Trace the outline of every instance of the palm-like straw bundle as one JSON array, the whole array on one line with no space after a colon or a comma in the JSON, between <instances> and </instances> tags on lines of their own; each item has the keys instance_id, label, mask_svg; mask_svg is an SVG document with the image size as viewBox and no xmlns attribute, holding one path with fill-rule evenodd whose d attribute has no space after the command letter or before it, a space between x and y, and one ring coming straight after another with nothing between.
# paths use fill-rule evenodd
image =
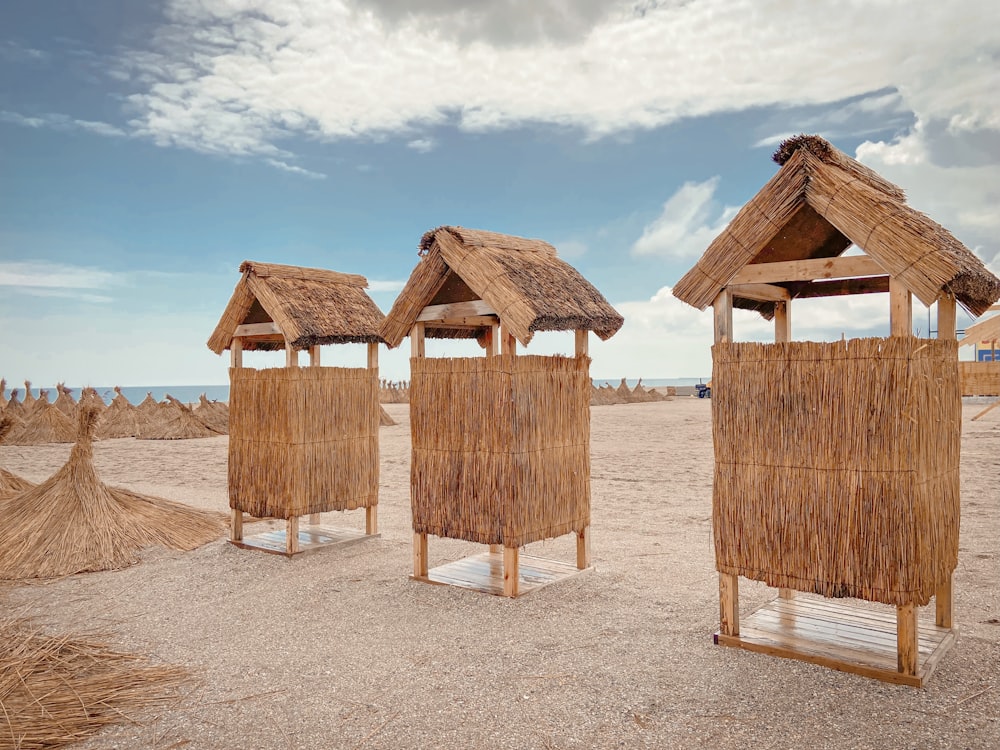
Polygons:
<instances>
[{"instance_id":1,"label":"palm-like straw bundle","mask_svg":"<svg viewBox=\"0 0 1000 750\"><path fill-rule=\"evenodd\" d=\"M45 400L41 400L36 403L27 419L9 434L7 442L12 445L35 445L53 443L66 443L73 442L76 436L76 430L72 421L67 417L54 405L49 403Z\"/></svg>"},{"instance_id":2,"label":"palm-like straw bundle","mask_svg":"<svg viewBox=\"0 0 1000 750\"><path fill-rule=\"evenodd\" d=\"M0 750L28 750L63 747L91 736L107 726L129 720L135 712L165 705L178 699L177 689L190 679L186 670L176 666L151 665L142 657L117 651L92 638L47 635L27 620L5 617L0 623Z\"/></svg>"},{"instance_id":3,"label":"palm-like straw bundle","mask_svg":"<svg viewBox=\"0 0 1000 750\"><path fill-rule=\"evenodd\" d=\"M227 405L218 401L211 401L207 399L206 394L202 393L199 397L199 406L194 410L194 414L203 422L212 429L221 434L228 434L229 430L229 410Z\"/></svg>"},{"instance_id":4,"label":"palm-like straw bundle","mask_svg":"<svg viewBox=\"0 0 1000 750\"><path fill-rule=\"evenodd\" d=\"M411 358L411 427L413 438L411 493L414 531L482 543L520 547L527 543L585 529L590 524L590 404L589 358L502 355L488 358L435 359Z\"/></svg>"},{"instance_id":5,"label":"palm-like straw bundle","mask_svg":"<svg viewBox=\"0 0 1000 750\"><path fill-rule=\"evenodd\" d=\"M713 509L717 569L782 587L818 593L830 597L851 597L891 604L926 605L938 585L947 581L957 562L959 523L959 467L961 416L956 341L896 337L831 343L795 342L782 344L724 343L713 346L713 427L716 456Z\"/></svg>"},{"instance_id":6,"label":"palm-like straw bundle","mask_svg":"<svg viewBox=\"0 0 1000 750\"><path fill-rule=\"evenodd\" d=\"M69 389L62 383L58 383L56 387L59 394L54 404L60 411L68 417L74 417L77 403L73 398Z\"/></svg>"},{"instance_id":7,"label":"palm-like straw bundle","mask_svg":"<svg viewBox=\"0 0 1000 750\"><path fill-rule=\"evenodd\" d=\"M17 493L35 486L33 483L5 469L0 468L0 500ZM0 443L4 442L7 435L19 422L13 417L7 414L0 413Z\"/></svg>"},{"instance_id":8,"label":"palm-like straw bundle","mask_svg":"<svg viewBox=\"0 0 1000 750\"><path fill-rule=\"evenodd\" d=\"M21 405L24 407L26 417L29 417L33 413L34 407L37 401L31 390L31 383L28 379L24 381L25 387L25 395Z\"/></svg>"},{"instance_id":9,"label":"palm-like straw bundle","mask_svg":"<svg viewBox=\"0 0 1000 750\"><path fill-rule=\"evenodd\" d=\"M206 424L194 413L192 409L168 394L166 398L168 403L160 405L158 415L147 424L140 426L138 439L182 439L215 437L222 434Z\"/></svg>"},{"instance_id":10,"label":"palm-like straw bundle","mask_svg":"<svg viewBox=\"0 0 1000 750\"><path fill-rule=\"evenodd\" d=\"M80 405L78 417L78 439L66 464L47 481L0 504L0 579L50 578L81 572L123 568L136 562L139 550L152 545L161 545L172 549L191 550L219 537L225 530L225 517L162 499L104 485L94 469L92 439L98 417L96 408Z\"/></svg>"},{"instance_id":11,"label":"palm-like straw bundle","mask_svg":"<svg viewBox=\"0 0 1000 750\"><path fill-rule=\"evenodd\" d=\"M119 386L115 386L116 395L111 404L103 413L98 423L96 435L99 439L107 439L133 437L139 434L143 418L138 408L134 406L124 397Z\"/></svg>"},{"instance_id":12,"label":"palm-like straw bundle","mask_svg":"<svg viewBox=\"0 0 1000 750\"><path fill-rule=\"evenodd\" d=\"M18 398L19 389L12 389L11 392L10 397L4 409L5 413L16 417L20 420L23 421L26 415L23 403Z\"/></svg>"}]
</instances>

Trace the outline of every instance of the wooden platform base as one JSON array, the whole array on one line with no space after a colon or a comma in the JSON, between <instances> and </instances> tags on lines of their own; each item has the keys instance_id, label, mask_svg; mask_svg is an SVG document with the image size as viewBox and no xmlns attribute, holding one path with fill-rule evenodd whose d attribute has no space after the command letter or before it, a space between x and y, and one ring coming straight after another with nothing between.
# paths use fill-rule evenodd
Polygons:
<instances>
[{"instance_id":1,"label":"wooden platform base","mask_svg":"<svg viewBox=\"0 0 1000 750\"><path fill-rule=\"evenodd\" d=\"M457 586L504 597L503 552L489 552L475 555L430 569L427 576L411 576L411 579L434 584ZM521 596L555 582L566 579L584 572L590 568L579 569L571 563L526 555L519 555L519 582L517 595Z\"/></svg>"},{"instance_id":2,"label":"wooden platform base","mask_svg":"<svg viewBox=\"0 0 1000 750\"><path fill-rule=\"evenodd\" d=\"M716 643L771 655L795 659L892 683L923 687L942 657L956 641L957 630L935 626L933 620L920 619L918 630L918 665L916 674L904 674L897 670L897 624L895 612L866 609L840 602L797 594L795 599L778 599L765 605L749 616L741 619L739 636L728 636L717 632L714 637Z\"/></svg>"},{"instance_id":3,"label":"wooden platform base","mask_svg":"<svg viewBox=\"0 0 1000 750\"><path fill-rule=\"evenodd\" d=\"M370 539L378 538L381 534L370 534L350 529L341 529L323 526L303 526L298 531L299 550L298 554L333 547L343 547ZM295 556L287 552L287 544L286 529L280 529L245 537L241 540L229 542L239 548L257 550L289 557Z\"/></svg>"}]
</instances>

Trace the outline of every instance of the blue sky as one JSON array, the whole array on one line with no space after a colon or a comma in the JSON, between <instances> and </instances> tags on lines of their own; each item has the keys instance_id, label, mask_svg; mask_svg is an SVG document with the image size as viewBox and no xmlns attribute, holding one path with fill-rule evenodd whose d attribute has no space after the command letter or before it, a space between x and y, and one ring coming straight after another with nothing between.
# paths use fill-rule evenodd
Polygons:
<instances>
[{"instance_id":1,"label":"blue sky","mask_svg":"<svg viewBox=\"0 0 1000 750\"><path fill-rule=\"evenodd\" d=\"M594 377L698 377L710 372L710 316L680 304L668 291L731 217L775 172L769 156L782 136L817 132L905 188L911 203L947 227L1000 273L1000 11L995 2L782 2L766 0L505 0L477 3L454 0L15 0L0 7L0 371L10 381L106 385L210 384L227 382L227 363L205 347L246 259L321 267L367 276L375 302L386 312L417 261L416 245L424 230L454 224L546 239L627 317L617 337L591 346ZM797 303L793 323L797 339L883 334L887 327L887 300L873 297ZM381 354L383 376L406 379L408 347ZM768 326L753 315L740 315L737 337L767 337ZM541 335L530 351L567 351L572 337ZM323 363L354 364L362 353L330 346ZM926 333L926 312L917 305L916 329ZM438 353L473 353L474 349L442 345Z\"/></svg>"}]
</instances>

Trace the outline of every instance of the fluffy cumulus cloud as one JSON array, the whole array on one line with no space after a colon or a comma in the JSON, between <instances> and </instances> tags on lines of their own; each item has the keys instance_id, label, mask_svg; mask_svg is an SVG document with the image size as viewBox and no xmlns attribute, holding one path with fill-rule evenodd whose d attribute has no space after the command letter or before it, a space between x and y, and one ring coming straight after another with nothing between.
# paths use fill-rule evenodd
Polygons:
<instances>
[{"instance_id":1,"label":"fluffy cumulus cloud","mask_svg":"<svg viewBox=\"0 0 1000 750\"><path fill-rule=\"evenodd\" d=\"M738 207L727 207L721 210L713 199L719 180L717 176L701 183L686 183L667 200L659 217L645 227L642 234L631 248L635 255L652 255L680 259L691 259L699 257L736 214Z\"/></svg>"},{"instance_id":2,"label":"fluffy cumulus cloud","mask_svg":"<svg viewBox=\"0 0 1000 750\"><path fill-rule=\"evenodd\" d=\"M174 0L167 5L168 24L158 31L150 48L130 54L122 67L142 86L129 98L133 128L161 143L213 151L281 157L283 135L304 133L318 139L376 137L389 133L410 133L415 141L426 126L450 122L467 129L492 129L533 121L575 126L595 137L625 129L655 127L686 117L772 105L832 103L874 92L887 92L861 105L918 112L968 128L998 128L1000 101L995 95L1000 12L990 0L911 5L885 0L863 3L823 2L792 4L779 0L697 0L693 2L514 0L473 5L452 0L282 0Z\"/></svg>"}]
</instances>

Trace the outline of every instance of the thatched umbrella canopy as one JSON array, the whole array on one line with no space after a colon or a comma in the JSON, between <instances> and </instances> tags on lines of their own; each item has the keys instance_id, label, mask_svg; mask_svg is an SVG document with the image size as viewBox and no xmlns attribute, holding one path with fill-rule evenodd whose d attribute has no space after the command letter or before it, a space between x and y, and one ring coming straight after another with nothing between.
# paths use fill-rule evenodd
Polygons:
<instances>
[{"instance_id":1,"label":"thatched umbrella canopy","mask_svg":"<svg viewBox=\"0 0 1000 750\"><path fill-rule=\"evenodd\" d=\"M817 136L802 135L784 141L773 156L781 169L738 213L724 231L710 245L696 265L673 286L673 295L693 306L704 310L745 268L753 264L833 258L841 255L853 244L875 260L887 276L896 279L928 307L943 293L951 293L974 317L983 314L1000 296L1000 280L986 269L982 261L939 224L907 205L903 190ZM888 280L875 275L860 285L820 279L775 283L788 291L791 299L888 290ZM776 302L742 296L735 290L733 306L759 311L768 320L773 317Z\"/></svg>"},{"instance_id":2,"label":"thatched umbrella canopy","mask_svg":"<svg viewBox=\"0 0 1000 750\"><path fill-rule=\"evenodd\" d=\"M0 409L5 409L8 402L8 398L6 394L6 388L7 382L4 378L0 378Z\"/></svg>"},{"instance_id":3,"label":"thatched umbrella canopy","mask_svg":"<svg viewBox=\"0 0 1000 750\"><path fill-rule=\"evenodd\" d=\"M154 399L151 392L147 392L146 397L136 407L141 415L148 420L155 418L159 413L160 403Z\"/></svg>"},{"instance_id":4,"label":"thatched umbrella canopy","mask_svg":"<svg viewBox=\"0 0 1000 750\"><path fill-rule=\"evenodd\" d=\"M35 486L33 483L5 469L0 468L0 500L4 498ZM0 445L5 441L6 437L12 429L21 423L18 418L8 414L0 413Z\"/></svg>"},{"instance_id":5,"label":"thatched umbrella canopy","mask_svg":"<svg viewBox=\"0 0 1000 750\"><path fill-rule=\"evenodd\" d=\"M56 577L81 572L124 568L136 562L139 550L155 544L178 550L192 550L220 536L226 530L223 514L209 513L178 503L106 485L100 479L94 467L92 440L98 417L97 410L89 406L78 409L78 439L66 464L47 481L0 504L0 579L13 580Z\"/></svg>"},{"instance_id":6,"label":"thatched umbrella canopy","mask_svg":"<svg viewBox=\"0 0 1000 750\"><path fill-rule=\"evenodd\" d=\"M140 425L139 439L182 439L216 437L222 433L210 427L195 414L191 408L168 394L166 397L167 403L160 405L158 418L147 425Z\"/></svg>"},{"instance_id":7,"label":"thatched umbrella canopy","mask_svg":"<svg viewBox=\"0 0 1000 750\"><path fill-rule=\"evenodd\" d=\"M28 379L24 381L25 387L25 395L22 404L24 408L26 416L30 416L33 412L37 399L33 394L31 388L31 383Z\"/></svg>"},{"instance_id":8,"label":"thatched umbrella canopy","mask_svg":"<svg viewBox=\"0 0 1000 750\"><path fill-rule=\"evenodd\" d=\"M72 443L76 437L76 430L72 421L52 404L46 402L38 402L26 420L9 434L7 442L12 445L34 445L52 443Z\"/></svg>"},{"instance_id":9,"label":"thatched umbrella canopy","mask_svg":"<svg viewBox=\"0 0 1000 750\"><path fill-rule=\"evenodd\" d=\"M59 394L54 404L56 407L68 417L74 417L77 404L76 400L72 397L70 389L65 387L64 383L58 383L56 387Z\"/></svg>"},{"instance_id":10,"label":"thatched umbrella canopy","mask_svg":"<svg viewBox=\"0 0 1000 750\"><path fill-rule=\"evenodd\" d=\"M16 417L21 420L25 419L26 413L23 404L18 398L19 389L12 389L10 397L5 409L6 413Z\"/></svg>"},{"instance_id":11,"label":"thatched umbrella canopy","mask_svg":"<svg viewBox=\"0 0 1000 750\"><path fill-rule=\"evenodd\" d=\"M134 437L139 433L141 423L143 419L138 409L129 402L123 395L119 386L114 387L116 395L111 404L102 414L97 426L96 435L99 439L106 439Z\"/></svg>"},{"instance_id":12,"label":"thatched umbrella canopy","mask_svg":"<svg viewBox=\"0 0 1000 750\"><path fill-rule=\"evenodd\" d=\"M398 424L384 408L380 403L379 407L380 411L380 426L392 426Z\"/></svg>"},{"instance_id":13,"label":"thatched umbrella canopy","mask_svg":"<svg viewBox=\"0 0 1000 750\"><path fill-rule=\"evenodd\" d=\"M398 346L426 307L482 302L474 317L494 315L521 344L527 346L536 331L590 330L605 341L622 327L623 319L596 288L575 269L557 256L555 247L544 241L452 226L444 226L425 233L420 243L421 259L382 325L381 332L390 348ZM428 323L424 335L431 338L478 338L482 341L488 326L445 326Z\"/></svg>"},{"instance_id":14,"label":"thatched umbrella canopy","mask_svg":"<svg viewBox=\"0 0 1000 750\"><path fill-rule=\"evenodd\" d=\"M212 429L222 434L228 434L229 430L229 409L226 404L218 401L209 401L204 393L199 396L199 405L193 412L199 419Z\"/></svg>"},{"instance_id":15,"label":"thatched umbrella canopy","mask_svg":"<svg viewBox=\"0 0 1000 750\"><path fill-rule=\"evenodd\" d=\"M243 350L280 350L289 345L294 349L301 350L317 345L344 343L381 343L379 327L383 319L382 313L365 291L369 283L363 276L320 269L246 261L239 267L243 275L207 344L217 355L229 348L239 327L260 325L271 330L257 336L240 336Z\"/></svg>"}]
</instances>

